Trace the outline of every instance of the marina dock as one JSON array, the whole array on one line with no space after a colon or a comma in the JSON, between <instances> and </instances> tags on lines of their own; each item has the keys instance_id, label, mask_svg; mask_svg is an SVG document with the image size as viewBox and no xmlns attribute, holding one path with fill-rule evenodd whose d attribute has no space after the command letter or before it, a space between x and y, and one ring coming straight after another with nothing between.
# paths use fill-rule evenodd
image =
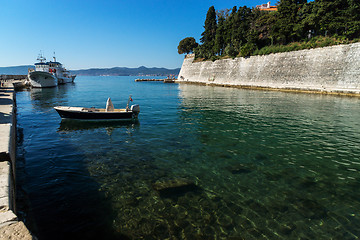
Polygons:
<instances>
[{"instance_id":1,"label":"marina dock","mask_svg":"<svg viewBox=\"0 0 360 240\"><path fill-rule=\"evenodd\" d=\"M22 221L19 221L16 215L16 178L15 174L16 164L16 99L13 85L13 81L1 79L0 96L0 239L37 239L31 235L31 234Z\"/></svg>"},{"instance_id":2,"label":"marina dock","mask_svg":"<svg viewBox=\"0 0 360 240\"><path fill-rule=\"evenodd\" d=\"M1 87L6 86L10 86L15 88L15 89L27 87L25 86L25 82L27 79L27 75L0 75L0 77Z\"/></svg>"},{"instance_id":3,"label":"marina dock","mask_svg":"<svg viewBox=\"0 0 360 240\"><path fill-rule=\"evenodd\" d=\"M176 79L174 78L167 78L165 79L135 79L135 82L144 82L155 81L167 83L175 83Z\"/></svg>"}]
</instances>

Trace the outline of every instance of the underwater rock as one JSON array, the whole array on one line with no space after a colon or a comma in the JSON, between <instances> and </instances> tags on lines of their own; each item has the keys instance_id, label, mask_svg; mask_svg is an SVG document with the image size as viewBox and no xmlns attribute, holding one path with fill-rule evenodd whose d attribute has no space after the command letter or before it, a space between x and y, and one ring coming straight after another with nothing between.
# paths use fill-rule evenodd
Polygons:
<instances>
[{"instance_id":1,"label":"underwater rock","mask_svg":"<svg viewBox=\"0 0 360 240\"><path fill-rule=\"evenodd\" d=\"M304 179L300 179L300 186L303 188L307 188L314 187L316 184L316 179L312 177L305 177Z\"/></svg>"},{"instance_id":2,"label":"underwater rock","mask_svg":"<svg viewBox=\"0 0 360 240\"><path fill-rule=\"evenodd\" d=\"M265 161L269 159L268 156L267 156L263 154L259 153L255 156L255 160L260 161Z\"/></svg>"},{"instance_id":3,"label":"underwater rock","mask_svg":"<svg viewBox=\"0 0 360 240\"><path fill-rule=\"evenodd\" d=\"M191 185L195 185L193 181L183 178L178 178L174 179L160 181L156 181L153 185L153 189L157 191L161 191L166 189L182 187Z\"/></svg>"},{"instance_id":4,"label":"underwater rock","mask_svg":"<svg viewBox=\"0 0 360 240\"><path fill-rule=\"evenodd\" d=\"M236 165L227 166L229 167L225 168L233 174L243 174L250 173L251 171L248 167L243 164L234 164Z\"/></svg>"},{"instance_id":5,"label":"underwater rock","mask_svg":"<svg viewBox=\"0 0 360 240\"><path fill-rule=\"evenodd\" d=\"M290 224L285 224L280 226L280 232L285 235L290 235L292 231L294 231L296 229L296 225L292 224L294 223L288 223Z\"/></svg>"},{"instance_id":6,"label":"underwater rock","mask_svg":"<svg viewBox=\"0 0 360 240\"><path fill-rule=\"evenodd\" d=\"M170 198L182 196L186 194L188 192L198 192L200 189L194 182L188 179L182 178L177 178L175 179L156 181L152 186L154 190L158 191L161 197Z\"/></svg>"},{"instance_id":7,"label":"underwater rock","mask_svg":"<svg viewBox=\"0 0 360 240\"><path fill-rule=\"evenodd\" d=\"M251 228L247 229L247 232L256 239L258 239L262 236L261 231L257 230L259 229L254 228Z\"/></svg>"},{"instance_id":8,"label":"underwater rock","mask_svg":"<svg viewBox=\"0 0 360 240\"><path fill-rule=\"evenodd\" d=\"M279 202L274 202L269 205L266 206L270 209L269 210L272 218L276 218L280 215L285 214L287 213L289 209L288 206L285 205Z\"/></svg>"},{"instance_id":9,"label":"underwater rock","mask_svg":"<svg viewBox=\"0 0 360 240\"><path fill-rule=\"evenodd\" d=\"M319 219L323 218L327 216L327 210L322 205L317 202L313 200L307 199L299 199L295 204L295 206L302 215L307 218L314 219Z\"/></svg>"},{"instance_id":10,"label":"underwater rock","mask_svg":"<svg viewBox=\"0 0 360 240\"><path fill-rule=\"evenodd\" d=\"M252 199L250 199L244 202L245 207L246 205L249 209L254 210L252 211L259 213L257 214L265 215L269 214L269 212L267 208L263 205L256 201Z\"/></svg>"},{"instance_id":11,"label":"underwater rock","mask_svg":"<svg viewBox=\"0 0 360 240\"><path fill-rule=\"evenodd\" d=\"M232 226L233 222L232 218L229 216L224 214L220 214L217 218L217 223L221 226L225 227L229 227Z\"/></svg>"},{"instance_id":12,"label":"underwater rock","mask_svg":"<svg viewBox=\"0 0 360 240\"><path fill-rule=\"evenodd\" d=\"M278 173L268 172L264 172L265 178L270 181L278 181L282 179L283 177L284 179L284 176Z\"/></svg>"}]
</instances>

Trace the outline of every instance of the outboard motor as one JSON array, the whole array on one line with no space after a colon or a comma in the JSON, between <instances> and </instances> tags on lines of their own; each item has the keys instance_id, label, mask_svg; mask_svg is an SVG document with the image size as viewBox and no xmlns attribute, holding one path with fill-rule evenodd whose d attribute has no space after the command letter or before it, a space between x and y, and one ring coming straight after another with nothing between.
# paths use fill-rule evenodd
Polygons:
<instances>
[{"instance_id":1,"label":"outboard motor","mask_svg":"<svg viewBox=\"0 0 360 240\"><path fill-rule=\"evenodd\" d=\"M140 106L137 104L133 104L135 105L131 105L131 111L135 114L136 118L140 112Z\"/></svg>"}]
</instances>

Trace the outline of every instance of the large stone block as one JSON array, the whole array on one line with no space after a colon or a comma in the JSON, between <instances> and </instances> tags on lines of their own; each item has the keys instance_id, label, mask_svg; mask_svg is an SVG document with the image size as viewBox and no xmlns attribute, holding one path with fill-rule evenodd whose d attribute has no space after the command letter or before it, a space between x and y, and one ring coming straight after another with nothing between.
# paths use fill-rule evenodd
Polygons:
<instances>
[{"instance_id":1,"label":"large stone block","mask_svg":"<svg viewBox=\"0 0 360 240\"><path fill-rule=\"evenodd\" d=\"M11 190L11 168L10 163L6 161L7 162L0 162L0 211L6 211L10 209L11 205L11 200L10 202L11 196L10 194Z\"/></svg>"},{"instance_id":2,"label":"large stone block","mask_svg":"<svg viewBox=\"0 0 360 240\"><path fill-rule=\"evenodd\" d=\"M3 227L0 227L0 239L5 240L33 240L37 239L36 237L32 236L28 229L26 227L23 222L19 221L21 222L13 222L13 223Z\"/></svg>"}]
</instances>

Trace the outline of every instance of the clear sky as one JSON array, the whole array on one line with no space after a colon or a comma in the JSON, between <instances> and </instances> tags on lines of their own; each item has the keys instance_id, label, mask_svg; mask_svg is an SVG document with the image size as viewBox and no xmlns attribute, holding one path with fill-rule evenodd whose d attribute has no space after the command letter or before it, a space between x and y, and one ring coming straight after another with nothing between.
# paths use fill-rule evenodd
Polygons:
<instances>
[{"instance_id":1,"label":"clear sky","mask_svg":"<svg viewBox=\"0 0 360 240\"><path fill-rule=\"evenodd\" d=\"M138 66L176 68L180 67L184 56L177 53L177 48L179 41L186 37L194 37L199 43L208 8L213 5L216 10L238 6L244 6L253 7L259 4L266 3L268 0L162 0L0 0L0 67L34 64L41 50L47 60L51 60L55 51L57 60L61 62L69 69L75 70L89 68L132 67ZM271 6L277 2L273 1Z\"/></svg>"}]
</instances>

